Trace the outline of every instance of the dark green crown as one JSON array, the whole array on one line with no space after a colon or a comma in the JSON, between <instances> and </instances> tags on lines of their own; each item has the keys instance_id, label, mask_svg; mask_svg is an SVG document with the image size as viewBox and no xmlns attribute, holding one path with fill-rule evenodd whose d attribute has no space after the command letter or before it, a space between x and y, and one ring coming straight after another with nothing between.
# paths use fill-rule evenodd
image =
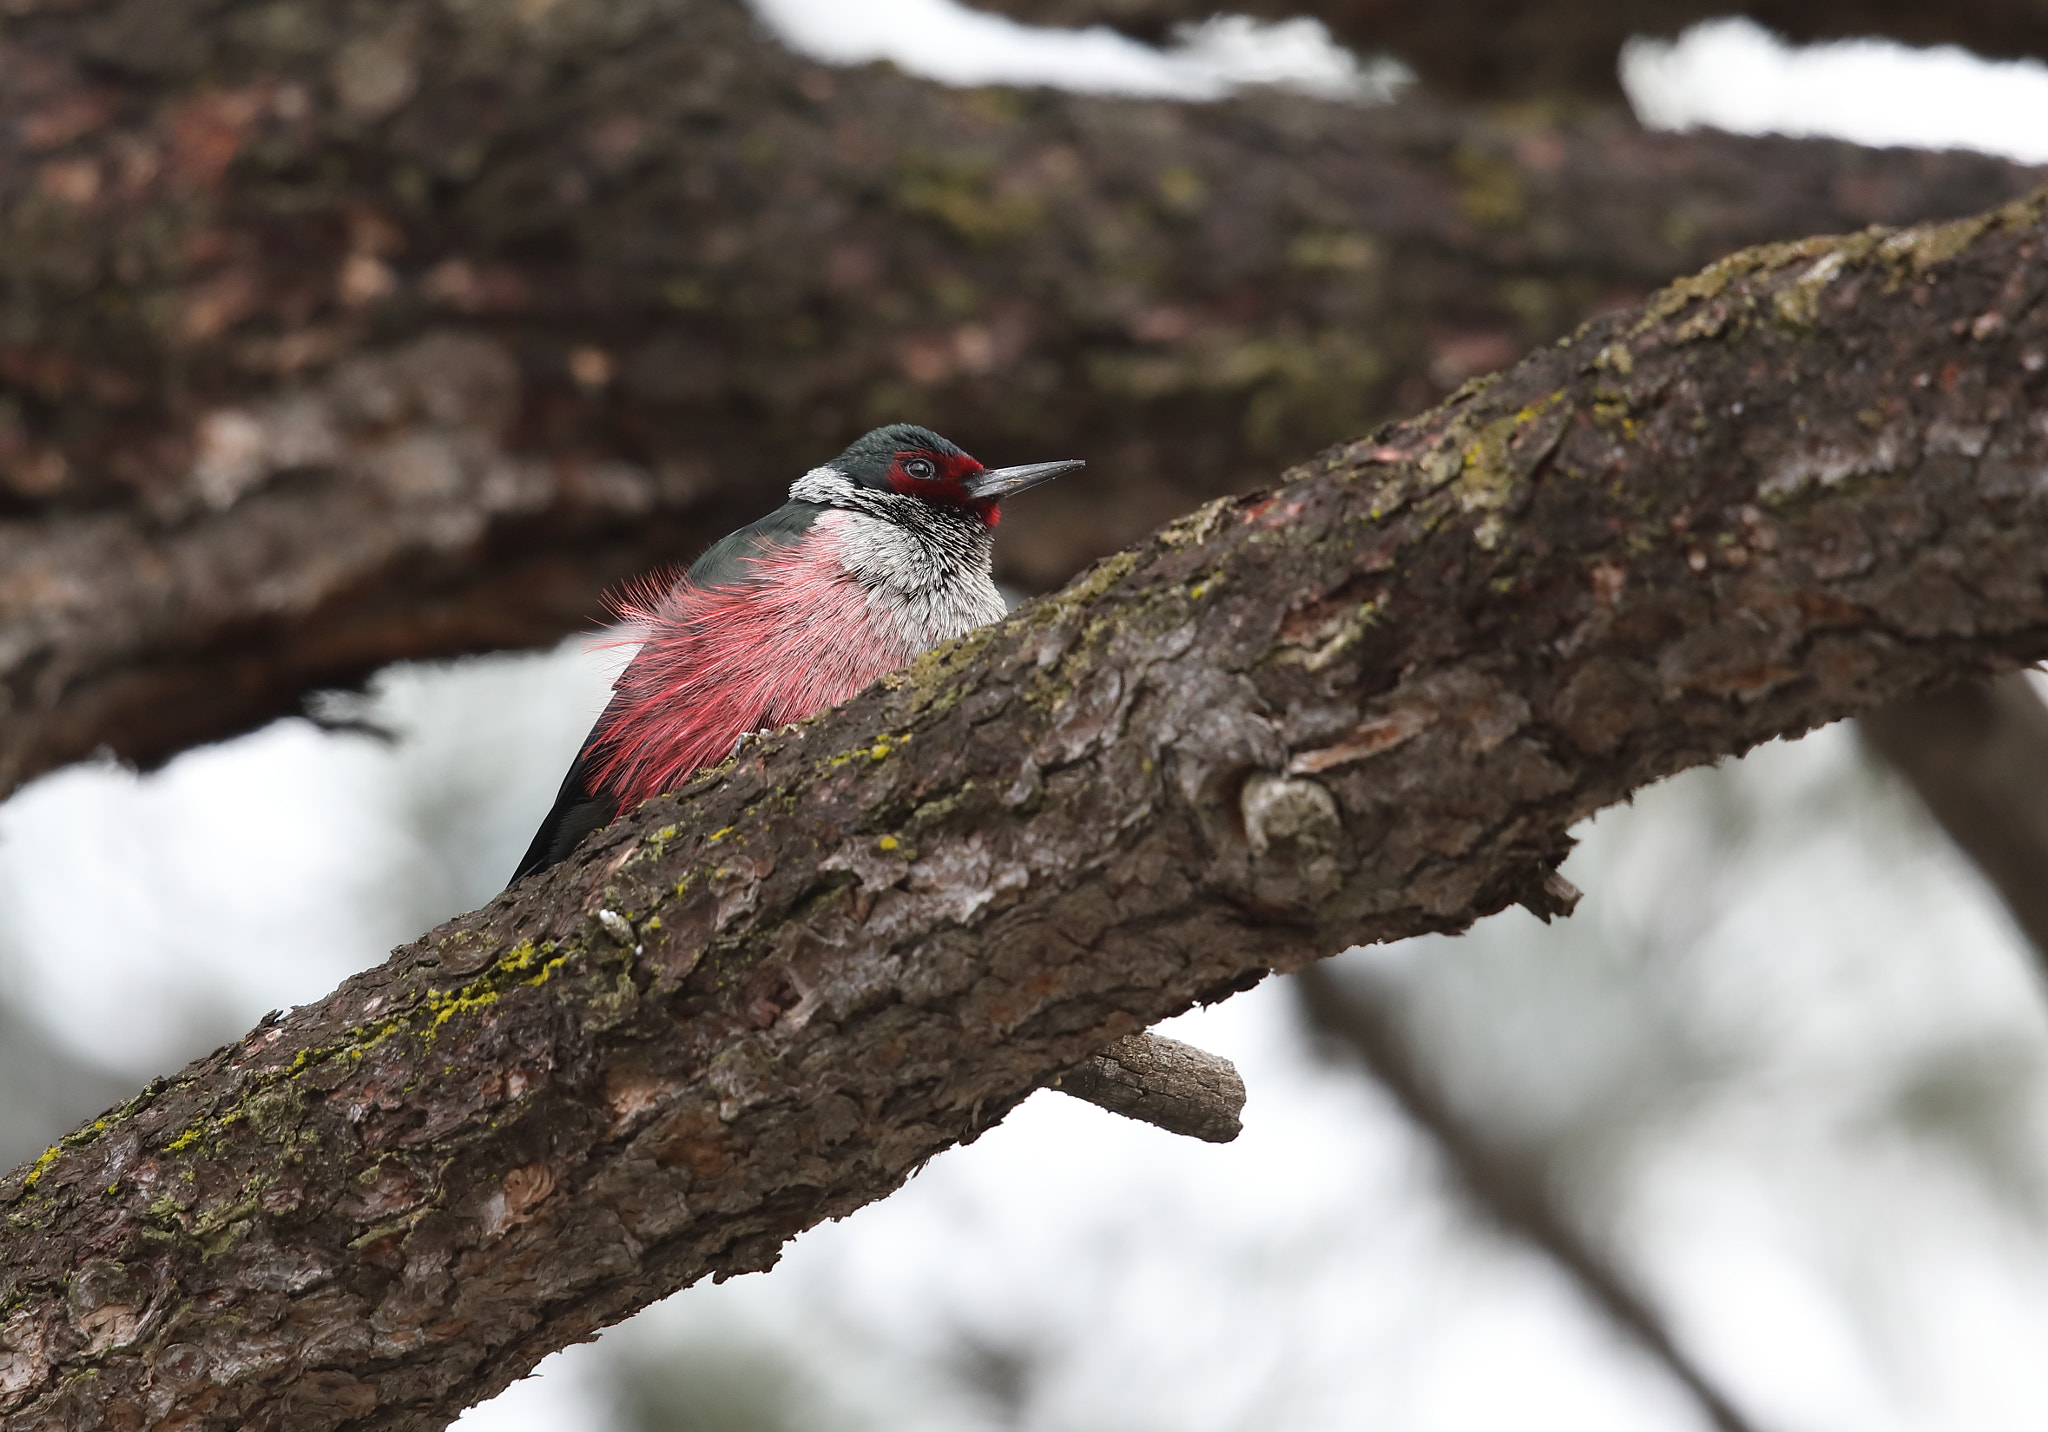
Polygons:
<instances>
[{"instance_id":1,"label":"dark green crown","mask_svg":"<svg viewBox=\"0 0 2048 1432\"><path fill-rule=\"evenodd\" d=\"M908 450L919 450L938 456L965 456L963 450L947 439L925 427L908 423L895 423L873 429L848 446L830 465L860 486L888 488L888 471L896 454Z\"/></svg>"}]
</instances>

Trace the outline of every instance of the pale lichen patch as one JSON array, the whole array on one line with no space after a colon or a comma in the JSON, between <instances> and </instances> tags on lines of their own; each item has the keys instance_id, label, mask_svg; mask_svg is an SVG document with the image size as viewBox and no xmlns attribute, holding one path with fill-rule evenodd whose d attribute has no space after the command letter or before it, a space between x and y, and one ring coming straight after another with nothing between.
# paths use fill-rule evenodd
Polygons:
<instances>
[{"instance_id":1,"label":"pale lichen patch","mask_svg":"<svg viewBox=\"0 0 2048 1432\"><path fill-rule=\"evenodd\" d=\"M1650 298L1632 332L1641 334L1685 311L1691 305L1720 298L1727 290L1752 276L1772 272L1804 257L1814 256L1831 248L1837 241L1829 239L1811 239L1797 242L1765 244L1738 251L1694 274L1675 281Z\"/></svg>"},{"instance_id":2,"label":"pale lichen patch","mask_svg":"<svg viewBox=\"0 0 2048 1432\"><path fill-rule=\"evenodd\" d=\"M1975 216L1938 224L1923 225L1899 231L1884 239L1878 250L1881 257L1897 266L1908 267L1917 276L1953 259L1970 247L1995 221L1998 215Z\"/></svg>"},{"instance_id":3,"label":"pale lichen patch","mask_svg":"<svg viewBox=\"0 0 2048 1432\"><path fill-rule=\"evenodd\" d=\"M1845 266L1845 256L1839 251L1824 256L1799 275L1795 280L1775 295L1774 306L1780 318L1796 327L1809 327L1817 320L1820 297L1828 285Z\"/></svg>"}]
</instances>

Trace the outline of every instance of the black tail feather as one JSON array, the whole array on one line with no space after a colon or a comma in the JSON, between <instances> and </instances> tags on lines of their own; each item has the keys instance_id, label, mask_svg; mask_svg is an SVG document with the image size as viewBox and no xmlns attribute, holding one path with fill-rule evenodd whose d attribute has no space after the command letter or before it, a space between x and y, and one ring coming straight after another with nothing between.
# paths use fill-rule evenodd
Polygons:
<instances>
[{"instance_id":1,"label":"black tail feather","mask_svg":"<svg viewBox=\"0 0 2048 1432\"><path fill-rule=\"evenodd\" d=\"M592 741L588 740L566 773L555 801L513 874L510 884L567 859L586 835L610 823L618 815L617 800L608 793L590 788L587 778L592 761Z\"/></svg>"}]
</instances>

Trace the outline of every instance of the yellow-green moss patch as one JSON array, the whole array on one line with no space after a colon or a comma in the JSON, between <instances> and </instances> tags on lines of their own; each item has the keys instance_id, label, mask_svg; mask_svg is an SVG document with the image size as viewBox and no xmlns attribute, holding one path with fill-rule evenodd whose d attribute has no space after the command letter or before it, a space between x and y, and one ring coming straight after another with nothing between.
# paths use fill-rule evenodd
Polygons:
<instances>
[{"instance_id":1,"label":"yellow-green moss patch","mask_svg":"<svg viewBox=\"0 0 2048 1432\"><path fill-rule=\"evenodd\" d=\"M53 1164L61 1157L62 1149L60 1145L52 1145L41 1154L24 1179L24 1189L32 1189Z\"/></svg>"}]
</instances>

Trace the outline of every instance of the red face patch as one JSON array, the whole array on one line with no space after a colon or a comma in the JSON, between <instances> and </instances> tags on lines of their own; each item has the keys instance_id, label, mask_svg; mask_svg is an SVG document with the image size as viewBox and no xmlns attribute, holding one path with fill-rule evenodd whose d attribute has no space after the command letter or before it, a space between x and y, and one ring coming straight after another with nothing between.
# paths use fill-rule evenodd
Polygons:
<instances>
[{"instance_id":1,"label":"red face patch","mask_svg":"<svg viewBox=\"0 0 2048 1432\"><path fill-rule=\"evenodd\" d=\"M982 464L966 454L943 454L923 449L906 449L895 453L888 474L889 485L895 492L933 503L949 505L972 511L990 526L996 525L1000 516L997 502L972 498L965 489L965 481L985 470Z\"/></svg>"}]
</instances>

